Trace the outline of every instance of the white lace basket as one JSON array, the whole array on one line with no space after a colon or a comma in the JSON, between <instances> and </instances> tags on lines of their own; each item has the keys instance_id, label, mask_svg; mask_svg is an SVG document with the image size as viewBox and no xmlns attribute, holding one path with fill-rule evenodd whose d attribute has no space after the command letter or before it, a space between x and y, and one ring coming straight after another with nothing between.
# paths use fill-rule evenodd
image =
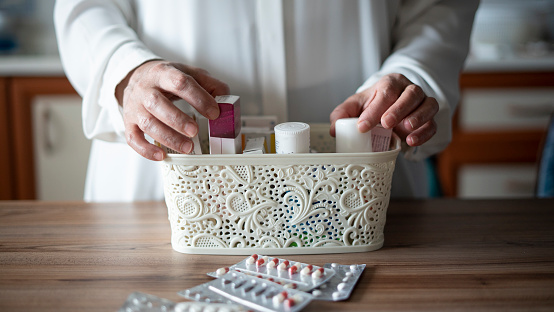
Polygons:
<instances>
[{"instance_id":1,"label":"white lace basket","mask_svg":"<svg viewBox=\"0 0 554 312\"><path fill-rule=\"evenodd\" d=\"M254 253L271 254L307 254L361 252L379 249L383 244L386 213L389 202L391 182L397 156L400 150L400 140L393 134L390 151L374 153L321 153L281 155L273 154L225 155L188 155L170 154L163 163L164 188L172 234L171 241L174 250L185 253L205 254L249 255ZM328 135L328 127L312 126L312 146L321 151L334 149L334 139Z\"/></svg>"}]
</instances>

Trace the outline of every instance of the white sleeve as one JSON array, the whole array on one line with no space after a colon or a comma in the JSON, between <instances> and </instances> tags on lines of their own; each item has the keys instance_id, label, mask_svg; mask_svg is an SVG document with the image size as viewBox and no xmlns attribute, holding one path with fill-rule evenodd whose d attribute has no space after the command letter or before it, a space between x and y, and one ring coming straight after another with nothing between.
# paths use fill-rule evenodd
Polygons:
<instances>
[{"instance_id":1,"label":"white sleeve","mask_svg":"<svg viewBox=\"0 0 554 312\"><path fill-rule=\"evenodd\" d=\"M54 11L54 19L58 44L65 73L75 89L83 98L83 104L82 111L84 132L87 138L94 138L103 140L124 142L124 125L120 107L115 97L115 89L118 83L132 70L146 61L159 58L146 47L138 38L132 27L134 16L133 8L128 1L118 0L105 1L85 0L57 0Z\"/></svg>"},{"instance_id":2,"label":"white sleeve","mask_svg":"<svg viewBox=\"0 0 554 312\"><path fill-rule=\"evenodd\" d=\"M451 140L452 116L459 100L459 76L469 49L469 39L474 15L479 3L479 0L468 0L464 1L454 0L440 1L432 0L403 1L392 33L393 51L384 62L379 71L371 76L356 92L360 92L370 87L383 76L392 73L398 73L402 74L415 84L421 87L428 96L436 98L439 104L439 111L435 117L437 125L437 133L426 143L418 147L412 147L404 146L405 158L412 160L420 160L437 153L444 149Z\"/></svg>"}]
</instances>

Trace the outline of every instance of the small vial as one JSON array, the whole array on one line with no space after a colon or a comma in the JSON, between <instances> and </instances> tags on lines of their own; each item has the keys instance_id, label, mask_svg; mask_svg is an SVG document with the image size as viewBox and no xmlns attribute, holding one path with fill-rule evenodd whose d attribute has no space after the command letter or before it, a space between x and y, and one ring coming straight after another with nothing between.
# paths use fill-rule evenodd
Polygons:
<instances>
[{"instance_id":1,"label":"small vial","mask_svg":"<svg viewBox=\"0 0 554 312\"><path fill-rule=\"evenodd\" d=\"M349 153L372 152L372 142L371 131L364 133L359 132L357 125L358 118L345 118L341 119L338 119L335 124L336 142L336 153Z\"/></svg>"},{"instance_id":2,"label":"small vial","mask_svg":"<svg viewBox=\"0 0 554 312\"><path fill-rule=\"evenodd\" d=\"M309 153L310 149L310 128L308 124L299 122L289 122L285 123L282 123L274 127L275 135L276 153L280 154L305 153Z\"/></svg>"}]
</instances>

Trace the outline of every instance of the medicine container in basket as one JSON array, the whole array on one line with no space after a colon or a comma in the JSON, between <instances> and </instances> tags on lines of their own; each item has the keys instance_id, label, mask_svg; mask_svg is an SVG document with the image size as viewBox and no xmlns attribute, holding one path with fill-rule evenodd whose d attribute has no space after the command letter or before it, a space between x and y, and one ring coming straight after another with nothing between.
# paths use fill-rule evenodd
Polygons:
<instances>
[{"instance_id":1,"label":"medicine container in basket","mask_svg":"<svg viewBox=\"0 0 554 312\"><path fill-rule=\"evenodd\" d=\"M339 253L372 251L382 247L384 240L384 229L392 179L396 158L400 150L400 140L394 133L389 151L370 153L334 153L334 139L328 133L328 126L311 125L311 146L320 153L294 154L190 155L169 154L162 164L165 197L171 229L171 242L174 250L185 253L203 254L247 255L256 253L277 255Z\"/></svg>"}]
</instances>

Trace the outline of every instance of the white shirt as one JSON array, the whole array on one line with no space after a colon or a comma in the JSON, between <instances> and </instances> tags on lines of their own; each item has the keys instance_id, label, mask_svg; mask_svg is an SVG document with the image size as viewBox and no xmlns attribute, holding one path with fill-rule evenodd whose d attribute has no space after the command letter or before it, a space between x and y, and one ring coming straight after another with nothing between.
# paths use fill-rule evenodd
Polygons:
<instances>
[{"instance_id":1,"label":"white shirt","mask_svg":"<svg viewBox=\"0 0 554 312\"><path fill-rule=\"evenodd\" d=\"M241 95L241 112L246 115L277 115L281 121L328 122L331 111L349 96L366 89L384 75L391 73L401 73L424 90L427 95L437 99L440 109L435 118L438 126L437 133L430 141L417 148L406 148L398 160L393 185L393 193L402 196L424 196L426 191L421 180L425 175L423 159L442 150L451 140L451 118L458 99L458 76L466 56L473 17L479 1L397 0L179 0L116 0L110 1L80 0L57 0L55 10L55 23L61 57L68 78L83 99L83 119L85 136L94 140L88 170L85 199L91 201L121 201L163 199L163 191L159 164L143 159L125 144L123 118L114 94L115 87L131 70L148 60L161 58L207 69L213 76L227 83L233 94Z\"/></svg>"}]
</instances>

